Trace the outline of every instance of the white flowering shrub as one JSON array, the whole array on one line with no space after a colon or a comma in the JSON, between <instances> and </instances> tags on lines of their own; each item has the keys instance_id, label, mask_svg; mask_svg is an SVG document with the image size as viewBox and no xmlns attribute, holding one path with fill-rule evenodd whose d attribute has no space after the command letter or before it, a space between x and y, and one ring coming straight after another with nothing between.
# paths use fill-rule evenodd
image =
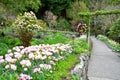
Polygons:
<instances>
[{"instance_id":1,"label":"white flowering shrub","mask_svg":"<svg viewBox=\"0 0 120 80\"><path fill-rule=\"evenodd\" d=\"M45 80L45 75L46 75L51 72L55 69L56 62L57 62L62 59L63 59L72 52L72 47L68 44L59 44L47 45L41 44L43 45L29 46L30 47L17 46L10 50L8 50L8 53L4 56L0 56L0 75L1 75L9 73L7 76L2 76L5 78L1 80L10 80L9 74L15 73L16 75L17 73L17 78L20 80Z\"/></svg>"},{"instance_id":2,"label":"white flowering shrub","mask_svg":"<svg viewBox=\"0 0 120 80\"><path fill-rule=\"evenodd\" d=\"M42 20L37 20L37 19L34 13L32 11L30 12L25 12L24 15L18 15L17 20L13 23L13 27L16 34L18 34L19 39L21 40L24 46L29 46L30 44L30 42L35 32L39 31L39 30L47 28L46 27L46 26L45 22L41 21Z\"/></svg>"}]
</instances>

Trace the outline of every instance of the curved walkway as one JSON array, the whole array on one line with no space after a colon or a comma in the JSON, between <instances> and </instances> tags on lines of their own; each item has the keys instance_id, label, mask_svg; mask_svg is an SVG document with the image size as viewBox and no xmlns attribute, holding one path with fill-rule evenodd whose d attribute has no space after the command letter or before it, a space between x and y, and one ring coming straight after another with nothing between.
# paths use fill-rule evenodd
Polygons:
<instances>
[{"instance_id":1,"label":"curved walkway","mask_svg":"<svg viewBox=\"0 0 120 80\"><path fill-rule=\"evenodd\" d=\"M102 41L98 40L94 37L92 37L93 44L93 48L92 52L91 57L88 68L88 76L89 80L120 80L120 54L113 52L112 51L112 50L107 47Z\"/></svg>"}]
</instances>

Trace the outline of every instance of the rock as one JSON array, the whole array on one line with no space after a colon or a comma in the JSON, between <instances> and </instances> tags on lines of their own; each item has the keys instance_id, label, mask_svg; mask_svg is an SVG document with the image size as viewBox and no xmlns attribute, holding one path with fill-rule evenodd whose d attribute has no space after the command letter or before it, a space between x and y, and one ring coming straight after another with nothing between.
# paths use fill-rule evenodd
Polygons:
<instances>
[{"instance_id":1,"label":"rock","mask_svg":"<svg viewBox=\"0 0 120 80\"><path fill-rule=\"evenodd\" d=\"M80 56L80 63L75 66L73 70L71 70L71 74L74 75L79 75L80 76L80 80L88 80L87 74L88 66L88 62L89 58L87 54L83 54L81 55Z\"/></svg>"}]
</instances>

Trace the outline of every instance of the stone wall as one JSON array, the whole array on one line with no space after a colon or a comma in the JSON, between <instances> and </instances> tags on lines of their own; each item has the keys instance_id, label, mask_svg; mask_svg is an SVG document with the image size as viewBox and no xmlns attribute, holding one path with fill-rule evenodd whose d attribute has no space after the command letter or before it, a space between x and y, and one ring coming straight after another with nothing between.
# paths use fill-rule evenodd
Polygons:
<instances>
[{"instance_id":1,"label":"stone wall","mask_svg":"<svg viewBox=\"0 0 120 80\"><path fill-rule=\"evenodd\" d=\"M87 53L83 53L85 54L81 54L79 58L80 59L80 63L75 66L73 70L71 70L71 74L74 75L78 75L80 78L80 80L88 80L87 74L88 68L88 64L89 58Z\"/></svg>"}]
</instances>

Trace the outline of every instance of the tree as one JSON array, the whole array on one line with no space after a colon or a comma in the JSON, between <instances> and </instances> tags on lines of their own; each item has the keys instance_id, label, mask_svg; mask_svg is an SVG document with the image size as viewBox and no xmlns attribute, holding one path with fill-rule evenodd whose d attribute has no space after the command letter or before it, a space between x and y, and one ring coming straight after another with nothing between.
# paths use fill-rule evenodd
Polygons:
<instances>
[{"instance_id":1,"label":"tree","mask_svg":"<svg viewBox=\"0 0 120 80\"><path fill-rule=\"evenodd\" d=\"M43 8L44 8L51 11L56 15L58 15L61 16L59 15L65 16L66 15L66 11L65 13L66 8L68 8L70 4L72 1L73 0L41 0L42 4L43 4Z\"/></svg>"},{"instance_id":2,"label":"tree","mask_svg":"<svg viewBox=\"0 0 120 80\"><path fill-rule=\"evenodd\" d=\"M77 1L79 0L76 1L70 4L72 5L67 9L66 14L67 12L67 17L73 21L74 23L79 22L83 19L78 15L78 12L84 12L89 11L89 9L83 1Z\"/></svg>"},{"instance_id":3,"label":"tree","mask_svg":"<svg viewBox=\"0 0 120 80\"><path fill-rule=\"evenodd\" d=\"M31 9L35 11L37 11L41 5L41 0L1 0L0 3L6 6L4 8L7 10L13 10L19 13L19 12L23 12L28 10Z\"/></svg>"}]
</instances>

